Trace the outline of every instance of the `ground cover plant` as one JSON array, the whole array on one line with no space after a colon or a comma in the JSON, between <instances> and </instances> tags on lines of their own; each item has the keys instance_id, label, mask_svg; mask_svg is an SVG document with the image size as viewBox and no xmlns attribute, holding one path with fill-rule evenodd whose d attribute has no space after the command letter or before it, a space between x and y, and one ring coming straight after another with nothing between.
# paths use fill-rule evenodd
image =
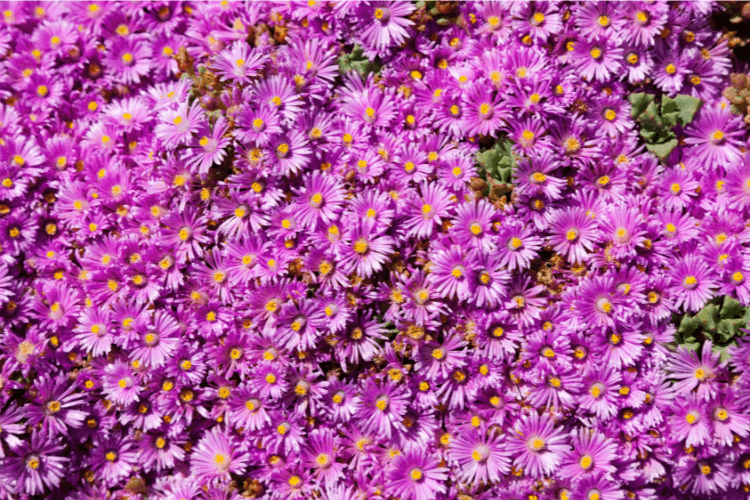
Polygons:
<instances>
[{"instance_id":1,"label":"ground cover plant","mask_svg":"<svg viewBox=\"0 0 750 500\"><path fill-rule=\"evenodd\" d=\"M740 37L719 22L743 23L745 8L719 2L642 2L1 2L0 36L0 499L136 499L506 500L737 499L750 497L750 232L749 81Z\"/></svg>"}]
</instances>

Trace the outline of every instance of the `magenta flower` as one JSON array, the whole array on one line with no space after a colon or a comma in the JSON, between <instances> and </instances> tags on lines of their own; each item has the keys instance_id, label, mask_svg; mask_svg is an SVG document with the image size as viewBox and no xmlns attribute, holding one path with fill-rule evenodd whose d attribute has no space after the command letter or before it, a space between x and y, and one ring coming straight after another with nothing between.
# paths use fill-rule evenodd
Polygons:
<instances>
[{"instance_id":1,"label":"magenta flower","mask_svg":"<svg viewBox=\"0 0 750 500\"><path fill-rule=\"evenodd\" d=\"M234 445L234 439L225 431L214 428L213 430L205 434L196 447L191 456L191 472L197 476L210 481L226 478L231 474L240 474L244 471L249 457L246 453L242 453Z\"/></svg>"}]
</instances>

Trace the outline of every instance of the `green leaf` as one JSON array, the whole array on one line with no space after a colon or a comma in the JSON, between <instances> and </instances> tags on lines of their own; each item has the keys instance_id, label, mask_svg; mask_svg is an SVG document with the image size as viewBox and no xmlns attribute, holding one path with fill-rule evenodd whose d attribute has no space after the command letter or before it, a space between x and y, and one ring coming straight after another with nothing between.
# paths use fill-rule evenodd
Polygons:
<instances>
[{"instance_id":1,"label":"green leaf","mask_svg":"<svg viewBox=\"0 0 750 500\"><path fill-rule=\"evenodd\" d=\"M674 149L678 143L677 139L673 139L665 143L657 144L646 144L647 149L653 153L661 159L665 159Z\"/></svg>"},{"instance_id":2,"label":"green leaf","mask_svg":"<svg viewBox=\"0 0 750 500\"><path fill-rule=\"evenodd\" d=\"M509 185L512 181L512 176L513 168L509 166L503 168L499 168L497 174L497 179L502 182Z\"/></svg>"},{"instance_id":3,"label":"green leaf","mask_svg":"<svg viewBox=\"0 0 750 500\"><path fill-rule=\"evenodd\" d=\"M702 328L712 330L716 330L718 324L719 318L719 307L714 304L709 304L706 306L697 313L695 317L700 321Z\"/></svg>"},{"instance_id":4,"label":"green leaf","mask_svg":"<svg viewBox=\"0 0 750 500\"><path fill-rule=\"evenodd\" d=\"M725 296L721 309L720 316L723 319L729 319L740 318L746 313L745 309L740 302L736 300L729 296Z\"/></svg>"},{"instance_id":5,"label":"green leaf","mask_svg":"<svg viewBox=\"0 0 750 500\"><path fill-rule=\"evenodd\" d=\"M340 56L338 60L339 71L342 75L347 73L350 71L356 71L364 76L371 72L375 72L379 71L381 65L375 61L370 61L363 53L363 49L356 44L350 53Z\"/></svg>"},{"instance_id":6,"label":"green leaf","mask_svg":"<svg viewBox=\"0 0 750 500\"><path fill-rule=\"evenodd\" d=\"M639 116L638 120L642 127L646 128L650 130L655 130L660 128L664 125L660 116L659 110L655 102L650 102L644 112Z\"/></svg>"},{"instance_id":7,"label":"green leaf","mask_svg":"<svg viewBox=\"0 0 750 500\"><path fill-rule=\"evenodd\" d=\"M721 336L720 340L724 343L728 342L736 336L739 332L740 328L745 327L746 323L741 319L723 319L718 323L717 330L717 334L720 334Z\"/></svg>"},{"instance_id":8,"label":"green leaf","mask_svg":"<svg viewBox=\"0 0 750 500\"><path fill-rule=\"evenodd\" d=\"M688 335L695 333L694 332L699 329L701 325L699 320L697 318L686 315L683 316L678 328L678 333Z\"/></svg>"},{"instance_id":9,"label":"green leaf","mask_svg":"<svg viewBox=\"0 0 750 500\"><path fill-rule=\"evenodd\" d=\"M688 342L680 344L680 346L692 351L697 351L700 347L701 344L698 342Z\"/></svg>"},{"instance_id":10,"label":"green leaf","mask_svg":"<svg viewBox=\"0 0 750 500\"><path fill-rule=\"evenodd\" d=\"M629 100L631 104L631 117L635 119L637 117L641 115L646 109L654 100L655 96L652 94L640 93L636 93L629 96Z\"/></svg>"},{"instance_id":11,"label":"green leaf","mask_svg":"<svg viewBox=\"0 0 750 500\"><path fill-rule=\"evenodd\" d=\"M499 161L501 157L499 152L494 148L488 150L484 152L478 153L476 156L477 161L482 168L488 173L494 177L496 173Z\"/></svg>"},{"instance_id":12,"label":"green leaf","mask_svg":"<svg viewBox=\"0 0 750 500\"><path fill-rule=\"evenodd\" d=\"M702 105L702 100L686 95L678 95L675 99L676 106L679 114L679 123L684 126L690 123L693 119L695 115Z\"/></svg>"},{"instance_id":13,"label":"green leaf","mask_svg":"<svg viewBox=\"0 0 750 500\"><path fill-rule=\"evenodd\" d=\"M645 128L641 128L640 132L639 132L644 141L648 143L652 143L656 141L654 140L657 135L657 131L655 130L648 130Z\"/></svg>"},{"instance_id":14,"label":"green leaf","mask_svg":"<svg viewBox=\"0 0 750 500\"><path fill-rule=\"evenodd\" d=\"M512 142L504 138L500 138L492 148L482 152L477 153L476 158L477 162L485 172L487 172L493 179L509 185L512 181L512 177L516 164L515 158L512 152Z\"/></svg>"}]
</instances>

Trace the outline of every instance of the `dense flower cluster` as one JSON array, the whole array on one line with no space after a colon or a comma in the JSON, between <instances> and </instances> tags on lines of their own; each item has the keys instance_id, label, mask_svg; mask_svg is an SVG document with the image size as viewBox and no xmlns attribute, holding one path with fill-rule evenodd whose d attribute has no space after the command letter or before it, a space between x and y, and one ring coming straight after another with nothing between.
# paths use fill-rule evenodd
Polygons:
<instances>
[{"instance_id":1,"label":"dense flower cluster","mask_svg":"<svg viewBox=\"0 0 750 500\"><path fill-rule=\"evenodd\" d=\"M695 313L718 295L750 305L750 165L747 129L722 95L732 64L728 47L707 22L715 4L654 2L479 2L442 5L453 16L448 23L425 17L422 6L408 2L57 2L3 3L0 33L0 398L0 498L287 499L566 499L749 498L750 481L750 344L742 341L720 354L707 339L694 350L675 346L672 314ZM629 93L689 94L704 101L693 123L677 131L679 145L663 163L646 150L630 113ZM494 198L472 187L476 152L500 138L510 139L516 160L512 196ZM339 72L338 59L356 45L379 66L378 73Z\"/></svg>"}]
</instances>

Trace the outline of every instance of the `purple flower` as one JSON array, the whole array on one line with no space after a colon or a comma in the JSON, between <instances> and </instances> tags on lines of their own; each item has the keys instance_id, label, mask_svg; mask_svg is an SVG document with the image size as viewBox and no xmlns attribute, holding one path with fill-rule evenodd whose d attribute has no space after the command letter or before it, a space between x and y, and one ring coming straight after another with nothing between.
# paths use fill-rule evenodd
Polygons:
<instances>
[{"instance_id":1,"label":"purple flower","mask_svg":"<svg viewBox=\"0 0 750 500\"><path fill-rule=\"evenodd\" d=\"M420 451L413 450L396 456L387 475L393 494L397 495L405 500L428 500L446 491L445 485L441 483L446 479L446 468L438 466L438 461Z\"/></svg>"},{"instance_id":2,"label":"purple flower","mask_svg":"<svg viewBox=\"0 0 750 500\"><path fill-rule=\"evenodd\" d=\"M494 483L500 481L502 476L510 472L510 457L503 448L504 438L496 435L485 436L483 432L473 432L463 434L450 443L450 457L457 462L460 468L459 479L473 485Z\"/></svg>"},{"instance_id":3,"label":"purple flower","mask_svg":"<svg viewBox=\"0 0 750 500\"><path fill-rule=\"evenodd\" d=\"M367 278L383 269L384 264L389 260L389 255L393 249L393 241L391 237L386 235L380 235L376 232L372 221L366 220L348 230L346 240L348 244L342 246L337 253L341 261L341 266L349 273L354 272L363 277Z\"/></svg>"},{"instance_id":4,"label":"purple flower","mask_svg":"<svg viewBox=\"0 0 750 500\"><path fill-rule=\"evenodd\" d=\"M228 478L230 474L241 474L245 470L249 455L237 449L233 438L225 431L215 428L208 432L204 436L198 443L191 456L191 473L210 482Z\"/></svg>"},{"instance_id":5,"label":"purple flower","mask_svg":"<svg viewBox=\"0 0 750 500\"><path fill-rule=\"evenodd\" d=\"M698 256L694 254L689 254L676 262L672 274L673 284L670 290L675 298L674 306L679 307L684 304L685 308L690 311L695 312L701 309L712 296L712 292L715 287L711 280L709 269L703 260Z\"/></svg>"},{"instance_id":6,"label":"purple flower","mask_svg":"<svg viewBox=\"0 0 750 500\"><path fill-rule=\"evenodd\" d=\"M361 5L357 10L357 16L362 28L358 36L367 51L368 56L386 55L390 48L400 45L408 35L407 28L414 24L405 18L414 11L415 7L411 3L400 1L382 1L378 0Z\"/></svg>"},{"instance_id":7,"label":"purple flower","mask_svg":"<svg viewBox=\"0 0 750 500\"><path fill-rule=\"evenodd\" d=\"M29 439L22 442L15 450L15 456L8 456L0 459L3 471L3 475L11 484L11 490L15 489L16 494L36 495L44 493L45 489L56 489L60 484L61 480L65 475L65 464L70 460L61 454L63 447L53 441L40 432L34 431Z\"/></svg>"},{"instance_id":8,"label":"purple flower","mask_svg":"<svg viewBox=\"0 0 750 500\"><path fill-rule=\"evenodd\" d=\"M706 341L703 345L699 358L695 352L680 346L668 365L673 377L677 380L673 387L677 393L689 393L695 390L698 397L707 400L714 396L717 390L717 378L720 373L719 355L712 353L712 341Z\"/></svg>"},{"instance_id":9,"label":"purple flower","mask_svg":"<svg viewBox=\"0 0 750 500\"><path fill-rule=\"evenodd\" d=\"M547 416L541 417L534 412L529 416L521 417L517 425L517 434L508 442L507 450L515 455L514 464L523 470L524 474L532 478L541 478L544 474L549 474L559 465L563 453L569 450L566 437L561 430L554 427L554 421Z\"/></svg>"}]
</instances>

